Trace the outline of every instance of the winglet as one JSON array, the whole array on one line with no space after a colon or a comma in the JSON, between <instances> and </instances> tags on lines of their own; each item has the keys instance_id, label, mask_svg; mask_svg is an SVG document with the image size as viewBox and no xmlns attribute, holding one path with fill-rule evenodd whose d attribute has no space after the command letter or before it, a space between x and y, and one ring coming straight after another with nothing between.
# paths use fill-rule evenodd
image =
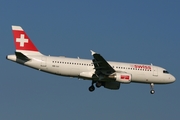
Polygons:
<instances>
[{"instance_id":1,"label":"winglet","mask_svg":"<svg viewBox=\"0 0 180 120\"><path fill-rule=\"evenodd\" d=\"M91 50L89 51L91 51L91 55L93 55L97 53Z\"/></svg>"}]
</instances>

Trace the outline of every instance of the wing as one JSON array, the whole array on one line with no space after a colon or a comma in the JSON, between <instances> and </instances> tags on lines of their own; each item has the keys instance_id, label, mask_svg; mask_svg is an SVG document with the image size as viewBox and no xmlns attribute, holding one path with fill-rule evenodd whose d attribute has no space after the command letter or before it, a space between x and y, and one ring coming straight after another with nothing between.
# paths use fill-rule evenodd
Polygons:
<instances>
[{"instance_id":1,"label":"wing","mask_svg":"<svg viewBox=\"0 0 180 120\"><path fill-rule=\"evenodd\" d=\"M92 56L95 58L92 60L94 65L94 69L96 70L95 73L97 76L98 77L101 79L104 78L104 77L109 75L115 72L115 71L107 61L99 54L91 50Z\"/></svg>"}]
</instances>

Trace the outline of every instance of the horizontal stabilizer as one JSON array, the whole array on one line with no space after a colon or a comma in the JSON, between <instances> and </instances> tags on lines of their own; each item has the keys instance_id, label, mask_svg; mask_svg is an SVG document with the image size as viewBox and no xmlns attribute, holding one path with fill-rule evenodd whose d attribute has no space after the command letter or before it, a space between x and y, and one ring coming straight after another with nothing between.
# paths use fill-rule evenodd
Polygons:
<instances>
[{"instance_id":1,"label":"horizontal stabilizer","mask_svg":"<svg viewBox=\"0 0 180 120\"><path fill-rule=\"evenodd\" d=\"M20 52L15 52L16 57L19 59L27 61L32 60Z\"/></svg>"}]
</instances>

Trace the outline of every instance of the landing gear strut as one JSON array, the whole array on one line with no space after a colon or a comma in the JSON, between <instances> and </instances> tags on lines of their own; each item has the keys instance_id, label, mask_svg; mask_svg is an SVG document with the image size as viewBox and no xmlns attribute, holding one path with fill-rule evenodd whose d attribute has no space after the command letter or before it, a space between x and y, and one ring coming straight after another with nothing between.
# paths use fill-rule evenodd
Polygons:
<instances>
[{"instance_id":1,"label":"landing gear strut","mask_svg":"<svg viewBox=\"0 0 180 120\"><path fill-rule=\"evenodd\" d=\"M92 81L92 85L89 87L89 91L92 92L95 90L94 83L96 82Z\"/></svg>"},{"instance_id":2,"label":"landing gear strut","mask_svg":"<svg viewBox=\"0 0 180 120\"><path fill-rule=\"evenodd\" d=\"M92 92L95 90L94 84L95 82L95 86L98 88L104 85L102 84L104 83L97 81L98 82L92 81L92 85L89 87L89 91Z\"/></svg>"},{"instance_id":3,"label":"landing gear strut","mask_svg":"<svg viewBox=\"0 0 180 120\"><path fill-rule=\"evenodd\" d=\"M151 90L150 93L153 94L155 93L154 88L154 83L151 83L150 86Z\"/></svg>"}]
</instances>

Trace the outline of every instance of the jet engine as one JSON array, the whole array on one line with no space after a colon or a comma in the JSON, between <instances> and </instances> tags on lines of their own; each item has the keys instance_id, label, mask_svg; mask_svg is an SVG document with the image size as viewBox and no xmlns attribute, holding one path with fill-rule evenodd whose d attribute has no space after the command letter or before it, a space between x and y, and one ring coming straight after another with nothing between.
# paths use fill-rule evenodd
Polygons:
<instances>
[{"instance_id":1,"label":"jet engine","mask_svg":"<svg viewBox=\"0 0 180 120\"><path fill-rule=\"evenodd\" d=\"M114 74L109 76L109 78L115 79L117 82L124 83L130 83L132 78L131 74L125 73L116 73Z\"/></svg>"},{"instance_id":2,"label":"jet engine","mask_svg":"<svg viewBox=\"0 0 180 120\"><path fill-rule=\"evenodd\" d=\"M110 82L105 82L104 85L105 88L113 90L116 90L120 88L120 83L116 81L108 81Z\"/></svg>"}]
</instances>

